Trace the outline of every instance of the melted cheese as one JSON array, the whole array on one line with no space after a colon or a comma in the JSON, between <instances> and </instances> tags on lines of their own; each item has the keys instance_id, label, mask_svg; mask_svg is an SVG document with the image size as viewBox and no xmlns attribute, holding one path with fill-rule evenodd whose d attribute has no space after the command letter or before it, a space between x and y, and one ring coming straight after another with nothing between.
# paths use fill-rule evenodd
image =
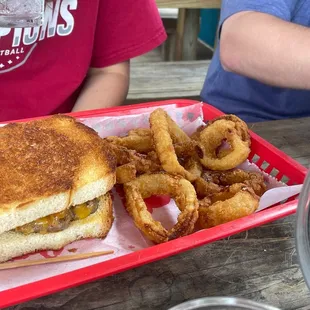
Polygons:
<instances>
[{"instance_id":1,"label":"melted cheese","mask_svg":"<svg viewBox=\"0 0 310 310\"><path fill-rule=\"evenodd\" d=\"M69 223L74 220L79 220L83 219L87 217L91 214L96 211L98 205L93 203L89 202L78 205L74 206L69 209L44 217L22 226L15 228L16 231L27 235L32 233L36 233L45 234L50 232L54 232L61 231L68 227Z\"/></svg>"},{"instance_id":2,"label":"melted cheese","mask_svg":"<svg viewBox=\"0 0 310 310\"><path fill-rule=\"evenodd\" d=\"M73 207L72 210L74 214L75 218L76 219L80 220L85 218L89 216L92 212L92 206L86 203L84 203Z\"/></svg>"}]
</instances>

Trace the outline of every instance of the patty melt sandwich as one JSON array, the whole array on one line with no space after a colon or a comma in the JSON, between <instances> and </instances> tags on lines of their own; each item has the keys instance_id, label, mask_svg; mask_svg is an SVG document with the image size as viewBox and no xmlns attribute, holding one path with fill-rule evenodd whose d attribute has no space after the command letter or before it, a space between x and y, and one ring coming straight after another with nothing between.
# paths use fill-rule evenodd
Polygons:
<instances>
[{"instance_id":1,"label":"patty melt sandwich","mask_svg":"<svg viewBox=\"0 0 310 310\"><path fill-rule=\"evenodd\" d=\"M69 116L57 115L40 120L36 120L23 123L13 123L0 128L0 263L19 256L42 250L57 250L74 241L86 238L104 238L108 233L112 225L113 219L112 201L109 192L115 184L115 163L113 158L97 133Z\"/></svg>"}]
</instances>

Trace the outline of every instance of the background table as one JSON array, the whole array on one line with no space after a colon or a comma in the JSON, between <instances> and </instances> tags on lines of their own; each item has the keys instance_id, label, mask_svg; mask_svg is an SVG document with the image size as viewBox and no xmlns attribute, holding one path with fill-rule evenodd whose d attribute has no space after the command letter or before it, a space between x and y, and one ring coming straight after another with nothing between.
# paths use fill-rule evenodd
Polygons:
<instances>
[{"instance_id":1,"label":"background table","mask_svg":"<svg viewBox=\"0 0 310 310\"><path fill-rule=\"evenodd\" d=\"M107 278L35 300L9 309L62 309L67 310L81 309L85 310L96 309L114 310L153 309L164 309L187 300L207 296L240 296L271 304L282 309L310 309L310 294L304 282L298 265L294 239L295 216L291 216L284 219L202 247ZM308 167L310 162L310 118L302 119L267 122L255 124L250 124L251 129L301 163Z\"/></svg>"},{"instance_id":2,"label":"background table","mask_svg":"<svg viewBox=\"0 0 310 310\"><path fill-rule=\"evenodd\" d=\"M158 8L179 8L179 14L177 23L176 36L176 40L171 43L175 45L175 51L174 60L195 60L197 53L197 47L198 37L200 26L200 9L205 8L212 9L221 7L221 0L155 0Z\"/></svg>"}]
</instances>

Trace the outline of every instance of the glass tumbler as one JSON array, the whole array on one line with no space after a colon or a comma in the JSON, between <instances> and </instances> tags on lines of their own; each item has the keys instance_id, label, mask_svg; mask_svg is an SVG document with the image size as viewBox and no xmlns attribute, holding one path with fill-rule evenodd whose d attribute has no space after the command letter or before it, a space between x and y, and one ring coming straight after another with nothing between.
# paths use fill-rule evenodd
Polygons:
<instances>
[{"instance_id":1,"label":"glass tumbler","mask_svg":"<svg viewBox=\"0 0 310 310\"><path fill-rule=\"evenodd\" d=\"M252 301L247 299L232 297L207 297L205 298L196 299L194 300L185 302L169 309L168 310L209 310L280 310L280 309L264 304Z\"/></svg>"},{"instance_id":2,"label":"glass tumbler","mask_svg":"<svg viewBox=\"0 0 310 310\"><path fill-rule=\"evenodd\" d=\"M42 25L44 17L45 0L0 0L0 27L6 28L25 27L33 27Z\"/></svg>"},{"instance_id":3,"label":"glass tumbler","mask_svg":"<svg viewBox=\"0 0 310 310\"><path fill-rule=\"evenodd\" d=\"M300 266L306 283L310 290L310 231L309 227L310 223L310 171L308 173L305 179L301 193L299 197L296 219L295 236L295 242Z\"/></svg>"}]
</instances>

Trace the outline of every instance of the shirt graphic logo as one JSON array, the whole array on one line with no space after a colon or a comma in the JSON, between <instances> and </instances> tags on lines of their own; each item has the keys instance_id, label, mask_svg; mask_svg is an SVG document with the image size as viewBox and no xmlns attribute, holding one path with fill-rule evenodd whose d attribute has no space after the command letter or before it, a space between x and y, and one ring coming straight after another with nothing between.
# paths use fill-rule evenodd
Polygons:
<instances>
[{"instance_id":1,"label":"shirt graphic logo","mask_svg":"<svg viewBox=\"0 0 310 310\"><path fill-rule=\"evenodd\" d=\"M78 6L78 0L57 0L53 2L49 2L46 6L43 26L38 27L16 28L0 28L0 74L14 70L26 63L39 41L57 36L67 36L71 34L74 28L74 18L71 11L76 10Z\"/></svg>"}]
</instances>

